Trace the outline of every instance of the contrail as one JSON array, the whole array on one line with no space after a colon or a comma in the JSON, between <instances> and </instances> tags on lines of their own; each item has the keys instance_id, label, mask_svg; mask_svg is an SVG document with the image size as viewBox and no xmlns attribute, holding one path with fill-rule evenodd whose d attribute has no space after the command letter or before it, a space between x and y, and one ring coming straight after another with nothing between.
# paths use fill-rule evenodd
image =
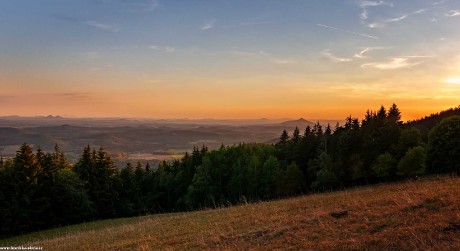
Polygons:
<instances>
[{"instance_id":1,"label":"contrail","mask_svg":"<svg viewBox=\"0 0 460 251\"><path fill-rule=\"evenodd\" d=\"M352 34L369 38L375 39L379 39L378 37L361 33L359 33L343 29L326 25L322 24L317 24L317 26L318 26L335 30Z\"/></svg>"}]
</instances>

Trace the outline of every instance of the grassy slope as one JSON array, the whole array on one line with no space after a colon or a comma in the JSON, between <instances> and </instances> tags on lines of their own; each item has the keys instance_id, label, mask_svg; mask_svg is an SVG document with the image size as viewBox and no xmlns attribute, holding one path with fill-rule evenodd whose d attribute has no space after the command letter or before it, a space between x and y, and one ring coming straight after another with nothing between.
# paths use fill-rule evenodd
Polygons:
<instances>
[{"instance_id":1,"label":"grassy slope","mask_svg":"<svg viewBox=\"0 0 460 251\"><path fill-rule=\"evenodd\" d=\"M169 214L101 221L44 231L0 241L0 246L19 245L43 246L45 250L118 250L135 249L140 250L163 249L169 250L186 249L268 249L357 250L460 250L460 178L447 178L443 177L393 184L388 184L306 196L270 202L266 202L205 211ZM348 210L348 214L340 218L331 217L331 213Z\"/></svg>"}]
</instances>

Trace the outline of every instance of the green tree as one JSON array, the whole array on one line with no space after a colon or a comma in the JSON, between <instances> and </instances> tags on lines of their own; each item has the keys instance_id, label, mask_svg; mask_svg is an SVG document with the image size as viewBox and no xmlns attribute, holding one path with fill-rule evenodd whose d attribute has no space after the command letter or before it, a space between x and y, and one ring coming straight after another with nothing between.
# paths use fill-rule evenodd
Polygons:
<instances>
[{"instance_id":1,"label":"green tree","mask_svg":"<svg viewBox=\"0 0 460 251\"><path fill-rule=\"evenodd\" d=\"M117 188L118 194L118 199L116 209L117 207L117 213L123 216L133 215L135 211L135 207L134 202L136 194L135 191L135 186L134 169L131 163L127 163L125 168L121 169L119 175L120 183Z\"/></svg>"},{"instance_id":2,"label":"green tree","mask_svg":"<svg viewBox=\"0 0 460 251\"><path fill-rule=\"evenodd\" d=\"M395 174L397 162L391 154L387 152L378 156L376 162L373 166L372 168L373 170L379 178L387 178Z\"/></svg>"},{"instance_id":3,"label":"green tree","mask_svg":"<svg viewBox=\"0 0 460 251\"><path fill-rule=\"evenodd\" d=\"M286 130L283 130L283 131L280 137L279 142L281 144L287 144L288 140L289 140L289 136Z\"/></svg>"},{"instance_id":4,"label":"green tree","mask_svg":"<svg viewBox=\"0 0 460 251\"><path fill-rule=\"evenodd\" d=\"M388 112L387 119L390 124L401 124L401 114L397 105L393 103L391 108L390 108Z\"/></svg>"},{"instance_id":5,"label":"green tree","mask_svg":"<svg viewBox=\"0 0 460 251\"><path fill-rule=\"evenodd\" d=\"M292 195L297 194L303 191L305 187L305 181L302 172L295 163L291 163L285 170L280 169L277 175L277 191L278 195Z\"/></svg>"},{"instance_id":6,"label":"green tree","mask_svg":"<svg viewBox=\"0 0 460 251\"><path fill-rule=\"evenodd\" d=\"M460 116L452 116L452 117L444 119L430 131L429 136L427 157L428 161L427 171L430 173L448 173L457 174L460 170Z\"/></svg>"},{"instance_id":7,"label":"green tree","mask_svg":"<svg viewBox=\"0 0 460 251\"><path fill-rule=\"evenodd\" d=\"M116 214L115 205L117 198L116 183L117 175L117 171L109 155L102 147L97 151L89 146L84 148L84 149L79 161L74 165L73 169L79 177L85 184L85 188L87 189L89 197L95 208L96 217L101 218L106 218L114 216Z\"/></svg>"},{"instance_id":8,"label":"green tree","mask_svg":"<svg viewBox=\"0 0 460 251\"><path fill-rule=\"evenodd\" d=\"M316 176L316 181L312 183L311 187L315 189L322 188L331 188L335 187L338 183L339 181L335 172L333 164L332 158L328 153L324 152L322 152L318 157L317 161L319 166L319 171L317 171Z\"/></svg>"},{"instance_id":9,"label":"green tree","mask_svg":"<svg viewBox=\"0 0 460 251\"><path fill-rule=\"evenodd\" d=\"M398 154L400 158L401 157L411 148L422 145L423 143L421 133L419 129L415 127L410 127L412 128L405 129L401 131L401 133L398 144L397 149L397 156Z\"/></svg>"},{"instance_id":10,"label":"green tree","mask_svg":"<svg viewBox=\"0 0 460 251\"><path fill-rule=\"evenodd\" d=\"M398 164L397 168L398 172L397 171L398 175L407 176L415 176L423 174L425 171L426 155L426 151L424 147L420 146L409 149L404 156L400 161Z\"/></svg>"},{"instance_id":11,"label":"green tree","mask_svg":"<svg viewBox=\"0 0 460 251\"><path fill-rule=\"evenodd\" d=\"M41 187L41 183L39 183L42 173L42 167L37 156L33 152L32 147L24 143L17 152L15 157L13 160L13 177L15 185L11 189L16 191L16 198L13 197L11 202L13 206L12 211L13 215L11 216L15 223L13 223L18 230L24 230L41 227L43 225L43 221L40 216L46 206L43 202L43 197L37 194Z\"/></svg>"},{"instance_id":12,"label":"green tree","mask_svg":"<svg viewBox=\"0 0 460 251\"><path fill-rule=\"evenodd\" d=\"M301 138L299 128L296 126L293 133L291 140L293 144L297 144L299 143ZM286 136L286 134L285 136L283 131L283 134L281 138L287 137Z\"/></svg>"},{"instance_id":13,"label":"green tree","mask_svg":"<svg viewBox=\"0 0 460 251\"><path fill-rule=\"evenodd\" d=\"M291 155L290 148L289 140L290 138L286 130L283 130L278 142L276 143L277 155L280 160L287 161L289 156Z\"/></svg>"},{"instance_id":14,"label":"green tree","mask_svg":"<svg viewBox=\"0 0 460 251\"><path fill-rule=\"evenodd\" d=\"M11 234L16 232L17 226L17 219L12 218L16 216L17 210L20 206L18 202L19 196L19 188L16 182L16 174L11 159L7 159L9 160L4 161L0 170L0 223L0 236L7 234Z\"/></svg>"},{"instance_id":15,"label":"green tree","mask_svg":"<svg viewBox=\"0 0 460 251\"><path fill-rule=\"evenodd\" d=\"M68 169L59 169L57 173L53 191L51 195L53 203L53 214L58 224L63 225L77 223L85 219L94 213L92 204L88 197L84 182L79 179L77 174Z\"/></svg>"},{"instance_id":16,"label":"green tree","mask_svg":"<svg viewBox=\"0 0 460 251\"><path fill-rule=\"evenodd\" d=\"M275 184L276 174L279 169L280 164L279 163L275 156L269 156L264 163L262 168L261 168L259 184L259 192L261 196L265 198L269 198L274 196L275 188Z\"/></svg>"}]
</instances>

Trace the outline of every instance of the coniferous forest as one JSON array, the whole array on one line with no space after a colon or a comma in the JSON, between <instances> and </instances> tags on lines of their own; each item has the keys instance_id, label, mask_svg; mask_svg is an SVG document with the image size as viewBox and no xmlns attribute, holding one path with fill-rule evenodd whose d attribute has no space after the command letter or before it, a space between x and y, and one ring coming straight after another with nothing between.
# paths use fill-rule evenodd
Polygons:
<instances>
[{"instance_id":1,"label":"coniferous forest","mask_svg":"<svg viewBox=\"0 0 460 251\"><path fill-rule=\"evenodd\" d=\"M168 162L164 161L155 167L138 163L129 163L123 167L115 167L107 151L102 148L85 147L77 163L70 165L58 145L53 152L45 152L23 143L13 159L0 159L0 236L4 237L40 229L106 218L123 217L163 212L194 210L283 197L373 183L394 181L426 175L441 174L457 175L460 169L460 107L428 116L423 119L402 123L399 108L395 104L386 110L383 106L376 111L368 110L362 120L349 116L343 126L322 126L318 123L312 127L297 128L290 134L283 130L277 143L272 145L247 143L210 150L205 146L195 148L180 159Z\"/></svg>"}]
</instances>

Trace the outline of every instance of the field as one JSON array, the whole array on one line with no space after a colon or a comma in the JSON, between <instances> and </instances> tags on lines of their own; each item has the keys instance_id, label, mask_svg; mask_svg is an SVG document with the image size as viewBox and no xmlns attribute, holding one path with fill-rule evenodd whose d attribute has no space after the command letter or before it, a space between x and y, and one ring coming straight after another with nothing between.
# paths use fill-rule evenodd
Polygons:
<instances>
[{"instance_id":1,"label":"field","mask_svg":"<svg viewBox=\"0 0 460 251\"><path fill-rule=\"evenodd\" d=\"M268 202L241 205L232 207L192 212L167 214L93 222L43 231L0 241L0 246L40 246L47 250L185 250L217 249L240 250L254 249L259 250L273 249L284 250L460 250L460 178L441 177L415 180L401 183L385 184L327 193L310 195Z\"/></svg>"}]
</instances>

